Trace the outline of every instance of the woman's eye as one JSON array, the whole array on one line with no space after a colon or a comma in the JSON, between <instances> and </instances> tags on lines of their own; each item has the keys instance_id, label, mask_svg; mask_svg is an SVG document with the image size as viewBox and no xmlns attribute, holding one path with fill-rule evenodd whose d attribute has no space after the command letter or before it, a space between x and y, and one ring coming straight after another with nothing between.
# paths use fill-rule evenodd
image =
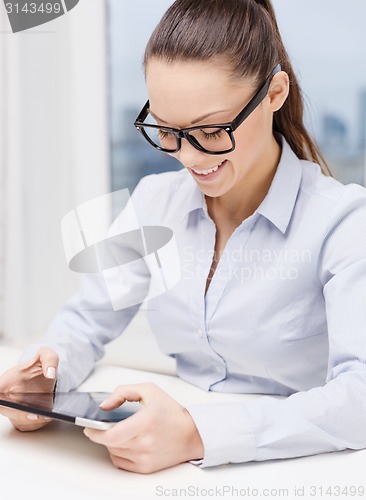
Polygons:
<instances>
[{"instance_id":1,"label":"woman's eye","mask_svg":"<svg viewBox=\"0 0 366 500\"><path fill-rule=\"evenodd\" d=\"M219 138L221 136L222 132L222 130L221 129L217 130L218 131L208 133L203 130L202 131L204 138L205 139L207 140Z\"/></svg>"},{"instance_id":2,"label":"woman's eye","mask_svg":"<svg viewBox=\"0 0 366 500\"><path fill-rule=\"evenodd\" d=\"M169 132L159 129L158 132L159 138L161 139L165 139L169 137L172 137L172 134Z\"/></svg>"}]
</instances>

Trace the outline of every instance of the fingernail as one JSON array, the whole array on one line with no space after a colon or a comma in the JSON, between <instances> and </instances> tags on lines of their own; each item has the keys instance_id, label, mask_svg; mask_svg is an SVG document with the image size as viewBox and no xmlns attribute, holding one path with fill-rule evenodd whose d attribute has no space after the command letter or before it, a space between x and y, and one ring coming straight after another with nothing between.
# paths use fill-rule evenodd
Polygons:
<instances>
[{"instance_id":1,"label":"fingernail","mask_svg":"<svg viewBox=\"0 0 366 500\"><path fill-rule=\"evenodd\" d=\"M45 421L51 421L52 419L53 418L47 417L43 417Z\"/></svg>"},{"instance_id":2,"label":"fingernail","mask_svg":"<svg viewBox=\"0 0 366 500\"><path fill-rule=\"evenodd\" d=\"M27 414L27 418L28 420L32 420L33 421L38 420L38 416L35 414Z\"/></svg>"},{"instance_id":3,"label":"fingernail","mask_svg":"<svg viewBox=\"0 0 366 500\"><path fill-rule=\"evenodd\" d=\"M109 397L106 399L99 405L100 407L107 406L113 401L113 398L111 397Z\"/></svg>"},{"instance_id":4,"label":"fingernail","mask_svg":"<svg viewBox=\"0 0 366 500\"><path fill-rule=\"evenodd\" d=\"M56 375L56 371L54 367L50 367L47 369L46 376L47 378L51 379L55 379Z\"/></svg>"}]
</instances>

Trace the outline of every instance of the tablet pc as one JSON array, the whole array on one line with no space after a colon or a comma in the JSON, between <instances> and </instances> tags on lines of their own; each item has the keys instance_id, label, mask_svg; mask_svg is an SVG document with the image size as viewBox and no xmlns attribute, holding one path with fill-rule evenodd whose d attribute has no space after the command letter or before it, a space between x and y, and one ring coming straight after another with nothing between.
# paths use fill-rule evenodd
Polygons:
<instances>
[{"instance_id":1,"label":"tablet pc","mask_svg":"<svg viewBox=\"0 0 366 500\"><path fill-rule=\"evenodd\" d=\"M141 405L138 403L126 402L120 407L111 411L104 411L98 406L112 393L100 392L87 392L71 391L69 392L41 393L0 393L0 405L44 416L63 421L73 423L79 426L102 430L105 430L114 424L129 417L139 409Z\"/></svg>"}]
</instances>

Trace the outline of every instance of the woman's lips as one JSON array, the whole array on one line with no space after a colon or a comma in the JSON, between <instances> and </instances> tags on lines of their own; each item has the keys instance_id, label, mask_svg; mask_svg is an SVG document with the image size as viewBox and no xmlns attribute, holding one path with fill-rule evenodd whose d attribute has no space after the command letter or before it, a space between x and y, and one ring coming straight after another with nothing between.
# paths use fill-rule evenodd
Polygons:
<instances>
[{"instance_id":1,"label":"woman's lips","mask_svg":"<svg viewBox=\"0 0 366 500\"><path fill-rule=\"evenodd\" d=\"M219 163L218 169L215 171L208 174L200 174L196 173L193 169L190 169L192 174L194 178L199 180L201 182L206 182L211 180L218 176L223 167L226 165L227 161L228 160L224 160L220 165ZM204 169L207 170L209 169Z\"/></svg>"}]
</instances>

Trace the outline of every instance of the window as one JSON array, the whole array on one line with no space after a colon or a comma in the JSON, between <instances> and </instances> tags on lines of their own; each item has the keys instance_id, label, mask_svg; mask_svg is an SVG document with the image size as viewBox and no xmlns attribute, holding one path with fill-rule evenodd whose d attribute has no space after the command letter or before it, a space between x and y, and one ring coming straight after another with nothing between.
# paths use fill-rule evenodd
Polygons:
<instances>
[{"instance_id":1,"label":"window","mask_svg":"<svg viewBox=\"0 0 366 500\"><path fill-rule=\"evenodd\" d=\"M362 0L350 0L346 3L333 0L273 0L278 19L279 27L304 94L306 105L305 122L311 134L315 138L327 160L335 177L343 183L353 182L365 184L366 91L366 73L363 62L365 57L366 37L364 22L366 15L366 3ZM109 0L109 48L111 156L112 160L112 190L128 187L132 190L143 175L182 168L178 162L167 155L153 150L134 129L133 122L147 98L142 67L142 58L145 46L152 31L172 0L140 0L139 4L117 0Z\"/></svg>"},{"instance_id":2,"label":"window","mask_svg":"<svg viewBox=\"0 0 366 500\"><path fill-rule=\"evenodd\" d=\"M147 99L142 64L142 58L146 44L155 26L163 14L172 2L168 0L140 0L138 5L134 2L122 2L118 0L109 0L108 6L109 30L110 118L111 144L112 191L129 187L131 193L141 177L150 173L158 173L182 168L180 163L166 154L155 150L149 146L134 127L133 122Z\"/></svg>"},{"instance_id":3,"label":"window","mask_svg":"<svg viewBox=\"0 0 366 500\"><path fill-rule=\"evenodd\" d=\"M366 71L364 62L366 54L366 32L364 26L366 15L366 3L362 0L349 0L346 4L339 0L296 0L274 0L280 30L304 94L306 105L306 122L308 129L317 141L335 177L345 184L354 182L365 185L366 90Z\"/></svg>"}]
</instances>

